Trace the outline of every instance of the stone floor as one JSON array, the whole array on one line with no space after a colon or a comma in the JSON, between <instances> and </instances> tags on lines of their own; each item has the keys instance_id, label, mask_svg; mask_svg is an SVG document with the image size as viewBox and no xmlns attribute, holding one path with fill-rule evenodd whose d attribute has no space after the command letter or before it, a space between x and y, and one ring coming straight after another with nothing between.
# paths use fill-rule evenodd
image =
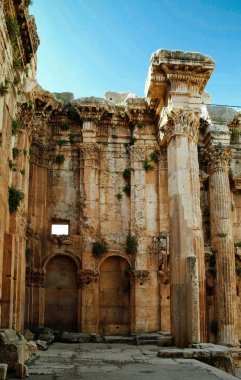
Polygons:
<instances>
[{"instance_id":1,"label":"stone floor","mask_svg":"<svg viewBox=\"0 0 241 380\"><path fill-rule=\"evenodd\" d=\"M192 380L207 379L214 380L221 379L225 380L238 379L217 369L204 364L192 359L188 360L184 359L166 359L158 358L157 354L159 347L152 345L137 346L125 344L93 343L71 344L59 343L55 343L49 347L48 351L38 351L36 356L29 365L30 380L58 380L62 379L75 380L83 379L88 380L136 380L158 380L162 379L175 380ZM11 374L8 378L13 379L15 375Z\"/></svg>"}]
</instances>

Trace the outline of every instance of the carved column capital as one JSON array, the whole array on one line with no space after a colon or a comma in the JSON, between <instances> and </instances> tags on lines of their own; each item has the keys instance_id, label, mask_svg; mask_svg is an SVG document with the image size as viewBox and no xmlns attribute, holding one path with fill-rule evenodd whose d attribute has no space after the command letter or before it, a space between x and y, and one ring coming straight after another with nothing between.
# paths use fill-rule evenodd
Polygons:
<instances>
[{"instance_id":1,"label":"carved column capital","mask_svg":"<svg viewBox=\"0 0 241 380\"><path fill-rule=\"evenodd\" d=\"M98 281L99 277L99 272L91 270L85 269L87 270L82 270L78 271L77 276L77 283L80 288L82 288L86 286L87 285L92 284Z\"/></svg>"},{"instance_id":2,"label":"carved column capital","mask_svg":"<svg viewBox=\"0 0 241 380\"><path fill-rule=\"evenodd\" d=\"M145 159L145 146L139 145L134 145L130 147L130 157L131 161L144 161Z\"/></svg>"},{"instance_id":3,"label":"carved column capital","mask_svg":"<svg viewBox=\"0 0 241 380\"><path fill-rule=\"evenodd\" d=\"M99 159L100 147L95 143L80 143L79 146L81 157L83 159Z\"/></svg>"},{"instance_id":4,"label":"carved column capital","mask_svg":"<svg viewBox=\"0 0 241 380\"><path fill-rule=\"evenodd\" d=\"M219 145L215 145L211 146L206 149L203 149L203 156L206 162L207 162L208 172L210 174L216 172L228 172L229 170L229 165L231 158L232 154L230 149L225 147L220 144Z\"/></svg>"},{"instance_id":5,"label":"carved column capital","mask_svg":"<svg viewBox=\"0 0 241 380\"><path fill-rule=\"evenodd\" d=\"M177 135L181 135L186 136L191 140L192 140L196 143L198 142L199 130L199 117L196 116L193 111L187 111L181 108L173 110L168 114L168 120L167 124L163 128L165 133L167 137L168 144L172 138Z\"/></svg>"},{"instance_id":6,"label":"carved column capital","mask_svg":"<svg viewBox=\"0 0 241 380\"><path fill-rule=\"evenodd\" d=\"M133 270L133 275L135 284L142 285L146 285L148 283L149 279L149 274L150 274L148 270Z\"/></svg>"},{"instance_id":7,"label":"carved column capital","mask_svg":"<svg viewBox=\"0 0 241 380\"><path fill-rule=\"evenodd\" d=\"M34 268L26 267L26 285L29 286L34 285L32 286L40 287L44 287L45 283L46 276L46 272L44 269L40 268Z\"/></svg>"}]
</instances>

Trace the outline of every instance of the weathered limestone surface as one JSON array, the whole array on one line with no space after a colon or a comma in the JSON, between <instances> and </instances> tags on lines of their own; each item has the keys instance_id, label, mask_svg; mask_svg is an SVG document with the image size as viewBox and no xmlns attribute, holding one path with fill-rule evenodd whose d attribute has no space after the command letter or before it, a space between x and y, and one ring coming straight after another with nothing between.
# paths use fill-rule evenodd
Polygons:
<instances>
[{"instance_id":1,"label":"weathered limestone surface","mask_svg":"<svg viewBox=\"0 0 241 380\"><path fill-rule=\"evenodd\" d=\"M217 310L218 332L218 343L232 346L237 344L236 331L236 283L233 236L231 214L231 204L229 183L228 170L229 172L230 151L224 148L220 145L209 147L207 153L210 187L210 201L211 223L211 233L212 245L215 250L217 271L216 277L217 285L216 290Z\"/></svg>"},{"instance_id":2,"label":"weathered limestone surface","mask_svg":"<svg viewBox=\"0 0 241 380\"><path fill-rule=\"evenodd\" d=\"M146 86L146 98L137 98L134 94L107 92L106 99L90 97L74 100L70 93L51 94L36 83L36 52L39 42L33 17L29 16L25 1L3 0L0 5L0 214L0 327L20 330L42 326L42 338L49 343L59 334L85 333L89 336L111 335L152 333L159 330L172 332L174 343L180 347L199 342L210 341L234 346L241 337L240 275L241 269L241 210L240 191L241 187L240 150L241 119L239 114L226 108L222 110L203 104L209 97L203 92L215 65L212 59L199 53L175 51L161 49L153 54ZM20 203L12 210L9 198L9 189L16 189ZM68 234L52 234L52 225L66 225ZM8 19L17 24L17 35L13 37ZM230 146L232 151L231 162L225 152ZM208 153L208 162L201 153L203 147Z\"/></svg>"}]
</instances>

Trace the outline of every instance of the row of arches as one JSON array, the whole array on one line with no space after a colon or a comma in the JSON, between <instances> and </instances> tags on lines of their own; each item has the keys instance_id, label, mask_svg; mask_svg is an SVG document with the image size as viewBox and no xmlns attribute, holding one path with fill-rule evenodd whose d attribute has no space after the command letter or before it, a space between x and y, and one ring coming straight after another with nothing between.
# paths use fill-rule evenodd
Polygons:
<instances>
[{"instance_id":1,"label":"row of arches","mask_svg":"<svg viewBox=\"0 0 241 380\"><path fill-rule=\"evenodd\" d=\"M78 326L78 293L77 274L78 268L76 263L71 257L63 255L58 255L50 259L46 264L45 296L44 319L44 324L57 330L78 331ZM130 320L131 304L130 281L128 277L128 272L130 269L129 263L123 258L119 256L109 256L100 264L99 291L99 326L101 334L106 334L114 332L124 334L130 332Z\"/></svg>"}]
</instances>

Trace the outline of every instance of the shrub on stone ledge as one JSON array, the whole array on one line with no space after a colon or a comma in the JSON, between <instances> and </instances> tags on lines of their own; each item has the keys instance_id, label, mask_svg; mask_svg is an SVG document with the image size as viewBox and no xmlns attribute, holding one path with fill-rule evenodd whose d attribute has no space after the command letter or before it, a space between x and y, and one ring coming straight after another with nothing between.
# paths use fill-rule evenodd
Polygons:
<instances>
[{"instance_id":1,"label":"shrub on stone ledge","mask_svg":"<svg viewBox=\"0 0 241 380\"><path fill-rule=\"evenodd\" d=\"M24 193L20 190L13 186L12 185L9 189L9 195L8 199L9 203L9 209L10 213L12 213L16 211L19 206L19 205L21 201L24 197Z\"/></svg>"},{"instance_id":2,"label":"shrub on stone ledge","mask_svg":"<svg viewBox=\"0 0 241 380\"><path fill-rule=\"evenodd\" d=\"M102 256L102 255L108 251L107 245L104 243L98 242L94 242L92 248L92 253L93 257L97 258Z\"/></svg>"},{"instance_id":3,"label":"shrub on stone ledge","mask_svg":"<svg viewBox=\"0 0 241 380\"><path fill-rule=\"evenodd\" d=\"M55 162L58 164L62 164L64 162L65 158L63 154L58 154L55 158Z\"/></svg>"},{"instance_id":4,"label":"shrub on stone ledge","mask_svg":"<svg viewBox=\"0 0 241 380\"><path fill-rule=\"evenodd\" d=\"M9 91L8 81L7 81L0 83L0 96L5 96Z\"/></svg>"}]
</instances>

